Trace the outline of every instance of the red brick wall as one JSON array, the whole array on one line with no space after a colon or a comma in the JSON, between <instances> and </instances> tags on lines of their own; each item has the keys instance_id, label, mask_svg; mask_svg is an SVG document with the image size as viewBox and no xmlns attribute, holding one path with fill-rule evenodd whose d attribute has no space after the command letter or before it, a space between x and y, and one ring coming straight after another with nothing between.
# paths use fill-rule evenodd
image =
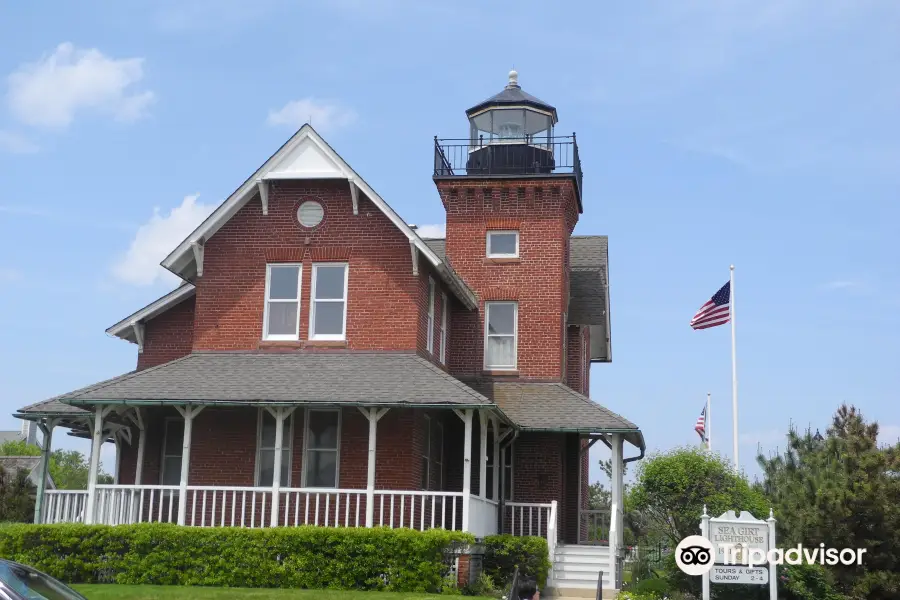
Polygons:
<instances>
[{"instance_id":1,"label":"red brick wall","mask_svg":"<svg viewBox=\"0 0 900 600\"><path fill-rule=\"evenodd\" d=\"M268 216L263 216L258 198L251 200L205 244L204 275L197 281L197 314L194 331L194 350L249 350L261 347L265 286L266 262L303 262L300 326L300 340L308 339L312 264L321 260L349 261L347 328L347 347L353 349L412 350L418 348L416 326L421 280L413 276L409 241L367 198L359 197L359 215L353 215L348 185L345 181L270 182ZM321 201L325 211L324 221L314 229L302 228L296 220L296 208L307 198Z\"/></svg>"},{"instance_id":2,"label":"red brick wall","mask_svg":"<svg viewBox=\"0 0 900 600\"><path fill-rule=\"evenodd\" d=\"M254 486L255 480L258 409L248 408L205 408L195 419L193 424L189 484L196 485ZM420 455L421 447L419 422L423 419L423 411L410 409L391 409L379 420L376 460L376 488L414 490L419 489L421 477ZM344 408L341 414L339 487L365 490L367 478L368 452L368 419L355 408ZM145 409L145 420L147 424L147 444L144 455L143 484L159 484L165 417L182 418L173 408ZM306 412L301 408L293 413L292 458L290 487L300 487ZM121 484L134 483L137 448L137 435L132 445L123 444L120 477ZM445 456L458 445L445 434ZM437 418L444 418L447 411L437 411Z\"/></svg>"},{"instance_id":3,"label":"red brick wall","mask_svg":"<svg viewBox=\"0 0 900 600\"><path fill-rule=\"evenodd\" d=\"M143 352L138 353L137 371L165 363L190 353L193 341L193 325L195 309L195 300L193 297L183 301L165 312L145 323Z\"/></svg>"},{"instance_id":4,"label":"red brick wall","mask_svg":"<svg viewBox=\"0 0 900 600\"><path fill-rule=\"evenodd\" d=\"M417 333L417 349L420 355L427 358L436 365L447 368L440 360L441 330L441 321L443 305L442 292L446 294L450 305L453 305L451 293L437 274L424 259L420 259L419 263L418 304ZM435 282L435 296L433 334L433 351L428 353L427 340L429 304L429 278ZM452 314L448 314L448 344L450 339L449 331L452 326ZM448 345L447 349L447 356L449 361L450 349ZM465 310L460 304L460 310Z\"/></svg>"},{"instance_id":5,"label":"red brick wall","mask_svg":"<svg viewBox=\"0 0 900 600\"><path fill-rule=\"evenodd\" d=\"M441 180L436 184L447 213L447 254L453 267L482 299L478 317L468 315L455 321L451 346L451 371L460 375L479 374L483 369L484 357L483 338L484 300L515 300L519 302L518 376L529 378L564 380L563 364L566 350L563 341L563 316L568 300L568 240L578 216L574 184L570 181L522 180L518 181L476 180ZM520 232L519 259L494 260L486 258L486 234L488 229L515 229Z\"/></svg>"}]
</instances>

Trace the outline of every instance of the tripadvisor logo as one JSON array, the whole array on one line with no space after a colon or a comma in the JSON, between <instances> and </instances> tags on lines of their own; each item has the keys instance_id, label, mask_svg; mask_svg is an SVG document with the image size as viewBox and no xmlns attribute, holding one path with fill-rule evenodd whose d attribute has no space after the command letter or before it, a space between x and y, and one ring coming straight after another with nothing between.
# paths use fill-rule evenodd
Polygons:
<instances>
[{"instance_id":1,"label":"tripadvisor logo","mask_svg":"<svg viewBox=\"0 0 900 600\"><path fill-rule=\"evenodd\" d=\"M769 564L776 565L789 565L814 564L834 566L840 563L847 566L861 566L866 549L846 549L825 548L825 544L810 548L799 544L795 547L786 549L775 548L766 552L759 548L743 548L740 544L722 543L717 546L724 556L724 565L738 565L751 567ZM689 536L681 541L676 548L675 555L676 564L687 575L703 575L711 570L715 561L716 549L710 541L701 536Z\"/></svg>"}]
</instances>

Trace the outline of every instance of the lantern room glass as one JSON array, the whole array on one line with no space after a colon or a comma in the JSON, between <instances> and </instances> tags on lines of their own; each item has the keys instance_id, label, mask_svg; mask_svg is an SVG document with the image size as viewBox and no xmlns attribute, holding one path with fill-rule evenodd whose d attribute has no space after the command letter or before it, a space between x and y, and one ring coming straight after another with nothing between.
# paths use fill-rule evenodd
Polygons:
<instances>
[{"instance_id":1,"label":"lantern room glass","mask_svg":"<svg viewBox=\"0 0 900 600\"><path fill-rule=\"evenodd\" d=\"M494 108L486 110L469 118L471 143L476 146L484 144L513 143L525 143L544 146L549 144L553 134L552 116L526 107L516 107L514 108Z\"/></svg>"}]
</instances>

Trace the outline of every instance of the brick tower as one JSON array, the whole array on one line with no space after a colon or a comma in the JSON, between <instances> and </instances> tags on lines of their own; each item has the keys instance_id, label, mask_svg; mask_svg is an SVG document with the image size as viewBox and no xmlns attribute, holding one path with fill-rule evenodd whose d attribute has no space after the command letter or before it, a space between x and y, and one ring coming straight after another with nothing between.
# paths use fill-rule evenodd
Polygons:
<instances>
[{"instance_id":1,"label":"brick tower","mask_svg":"<svg viewBox=\"0 0 900 600\"><path fill-rule=\"evenodd\" d=\"M466 111L470 130L468 139L435 139L434 179L446 212L446 252L449 262L479 296L479 312L459 316L473 320L464 330L471 339L457 339L449 367L460 376L516 378L561 382L566 377L566 314L569 301L569 240L581 212L581 170L575 136L557 136L553 133L558 120L556 108L521 90L516 71L510 71L508 85L500 92Z\"/></svg>"}]
</instances>

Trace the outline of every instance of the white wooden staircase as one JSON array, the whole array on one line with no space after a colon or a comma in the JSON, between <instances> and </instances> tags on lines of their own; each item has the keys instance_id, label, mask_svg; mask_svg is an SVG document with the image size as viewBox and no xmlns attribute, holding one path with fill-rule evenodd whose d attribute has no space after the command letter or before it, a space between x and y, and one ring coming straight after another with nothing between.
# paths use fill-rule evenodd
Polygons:
<instances>
[{"instance_id":1,"label":"white wooden staircase","mask_svg":"<svg viewBox=\"0 0 900 600\"><path fill-rule=\"evenodd\" d=\"M577 545L561 545L556 546L551 575L547 585L548 597L557 599L574 598L595 598L598 579L601 571L603 572L603 598L614 597L613 583L610 571L609 546Z\"/></svg>"}]
</instances>

